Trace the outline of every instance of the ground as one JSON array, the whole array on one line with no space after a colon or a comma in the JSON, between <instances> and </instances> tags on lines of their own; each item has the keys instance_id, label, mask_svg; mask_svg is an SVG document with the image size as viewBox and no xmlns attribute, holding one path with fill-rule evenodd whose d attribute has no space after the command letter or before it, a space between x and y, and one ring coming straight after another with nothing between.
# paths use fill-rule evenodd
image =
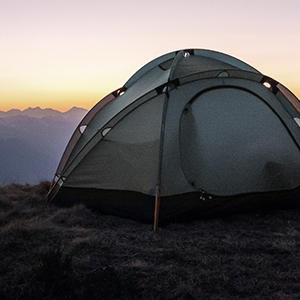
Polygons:
<instances>
[{"instance_id":1,"label":"ground","mask_svg":"<svg viewBox=\"0 0 300 300\"><path fill-rule=\"evenodd\" d=\"M0 188L0 298L5 300L12 299L135 299L143 300L216 299L294 299L300 298L300 210L283 210L264 213L258 212L215 219L194 221L185 223L173 223L159 228L154 232L152 226L128 219L105 215L91 211L81 204L70 208L62 208L43 202L50 182L43 182L38 185L23 185L13 184Z\"/></svg>"}]
</instances>

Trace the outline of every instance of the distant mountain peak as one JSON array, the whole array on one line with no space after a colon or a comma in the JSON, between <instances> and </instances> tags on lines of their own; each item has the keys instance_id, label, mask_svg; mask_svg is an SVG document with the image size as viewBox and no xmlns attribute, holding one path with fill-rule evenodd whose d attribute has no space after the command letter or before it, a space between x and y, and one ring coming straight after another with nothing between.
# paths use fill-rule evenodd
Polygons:
<instances>
[{"instance_id":1,"label":"distant mountain peak","mask_svg":"<svg viewBox=\"0 0 300 300\"><path fill-rule=\"evenodd\" d=\"M28 109L23 110L23 113L25 111L38 110L43 110L38 106L34 108L30 107L26 108Z\"/></svg>"},{"instance_id":2,"label":"distant mountain peak","mask_svg":"<svg viewBox=\"0 0 300 300\"><path fill-rule=\"evenodd\" d=\"M66 116L75 115L82 115L86 113L88 111L85 109L76 107L75 105L74 107L73 107L69 110L63 113L62 114Z\"/></svg>"},{"instance_id":3,"label":"distant mountain peak","mask_svg":"<svg viewBox=\"0 0 300 300\"><path fill-rule=\"evenodd\" d=\"M21 115L22 113L23 112L19 109L12 109L6 112L2 111L0 111L0 117L5 117L12 116Z\"/></svg>"},{"instance_id":4,"label":"distant mountain peak","mask_svg":"<svg viewBox=\"0 0 300 300\"><path fill-rule=\"evenodd\" d=\"M26 115L32 117L42 117L55 114L59 114L61 112L52 109L46 108L47 109L42 109L38 106L34 108L30 107L22 111L22 115Z\"/></svg>"}]
</instances>

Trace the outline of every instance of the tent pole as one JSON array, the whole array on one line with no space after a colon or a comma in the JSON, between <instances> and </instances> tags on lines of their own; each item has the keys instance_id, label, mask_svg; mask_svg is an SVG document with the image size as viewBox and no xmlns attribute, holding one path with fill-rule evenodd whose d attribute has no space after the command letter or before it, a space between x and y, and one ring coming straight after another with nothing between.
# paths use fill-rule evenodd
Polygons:
<instances>
[{"instance_id":1,"label":"tent pole","mask_svg":"<svg viewBox=\"0 0 300 300\"><path fill-rule=\"evenodd\" d=\"M168 89L168 85L166 85L166 88L164 100L164 104L162 117L161 128L160 138L159 155L158 169L157 178L156 192L155 201L154 222L154 231L156 231L158 225L159 217L160 202L161 192L160 184L161 182L161 178L162 158L163 146L164 142L165 126L166 113L167 109L169 96Z\"/></svg>"},{"instance_id":2,"label":"tent pole","mask_svg":"<svg viewBox=\"0 0 300 300\"><path fill-rule=\"evenodd\" d=\"M160 188L158 184L156 187L155 207L154 216L154 231L156 231L158 225L159 215L160 199Z\"/></svg>"}]
</instances>

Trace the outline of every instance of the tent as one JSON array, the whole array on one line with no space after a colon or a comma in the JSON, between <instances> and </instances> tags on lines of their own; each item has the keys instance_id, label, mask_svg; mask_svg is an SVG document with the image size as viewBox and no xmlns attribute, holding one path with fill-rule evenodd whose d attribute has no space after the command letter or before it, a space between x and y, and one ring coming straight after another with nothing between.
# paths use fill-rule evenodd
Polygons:
<instances>
[{"instance_id":1,"label":"tent","mask_svg":"<svg viewBox=\"0 0 300 300\"><path fill-rule=\"evenodd\" d=\"M103 212L153 223L182 219L199 218L243 210L298 202L300 193L300 102L290 91L281 84L238 59L220 52L198 49L187 49L166 54L151 61L135 73L124 85L101 100L90 110L77 127L62 157L51 185L47 200L66 205L82 202Z\"/></svg>"}]
</instances>

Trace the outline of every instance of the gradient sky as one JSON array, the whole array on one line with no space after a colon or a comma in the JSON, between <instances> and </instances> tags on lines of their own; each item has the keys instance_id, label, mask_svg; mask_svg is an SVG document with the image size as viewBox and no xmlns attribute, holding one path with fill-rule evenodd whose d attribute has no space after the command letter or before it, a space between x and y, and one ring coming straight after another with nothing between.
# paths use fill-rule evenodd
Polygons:
<instances>
[{"instance_id":1,"label":"gradient sky","mask_svg":"<svg viewBox=\"0 0 300 300\"><path fill-rule=\"evenodd\" d=\"M64 111L76 106L89 109L108 93L122 86L131 75L146 63L159 56L172 51L185 48L199 48L215 50L229 54L246 62L265 74L281 82L300 98L300 0L294 0L172 0L153 0L149 1L137 0L118 1L112 0L0 0L0 109L5 111L13 108L24 109L30 107L52 108Z\"/></svg>"}]
</instances>

